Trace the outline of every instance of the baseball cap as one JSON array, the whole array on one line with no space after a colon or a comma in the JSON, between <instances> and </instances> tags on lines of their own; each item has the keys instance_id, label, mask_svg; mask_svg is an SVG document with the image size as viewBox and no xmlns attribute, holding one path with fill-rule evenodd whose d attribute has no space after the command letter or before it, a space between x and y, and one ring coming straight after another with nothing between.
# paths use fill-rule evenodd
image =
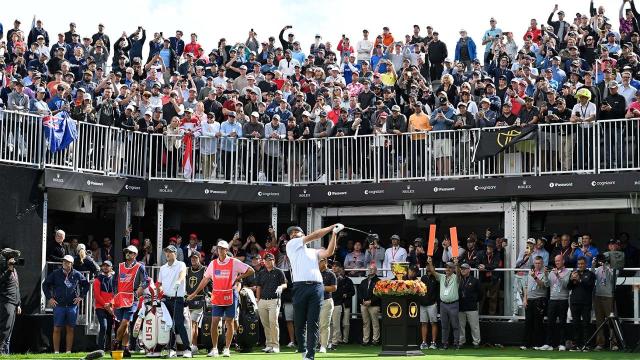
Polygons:
<instances>
[{"instance_id":1,"label":"baseball cap","mask_svg":"<svg viewBox=\"0 0 640 360\"><path fill-rule=\"evenodd\" d=\"M608 85L609 88L615 88L613 87L617 88L618 86L618 85L617 81L613 80L609 82Z\"/></svg>"},{"instance_id":2,"label":"baseball cap","mask_svg":"<svg viewBox=\"0 0 640 360\"><path fill-rule=\"evenodd\" d=\"M399 105L393 105L391 109L393 111L397 111L399 112L401 110Z\"/></svg>"},{"instance_id":3,"label":"baseball cap","mask_svg":"<svg viewBox=\"0 0 640 360\"><path fill-rule=\"evenodd\" d=\"M528 238L526 242L526 243L531 244L535 244L536 242L537 241L533 238Z\"/></svg>"},{"instance_id":4,"label":"baseball cap","mask_svg":"<svg viewBox=\"0 0 640 360\"><path fill-rule=\"evenodd\" d=\"M255 111L251 113L251 116L254 117L259 118L259 113Z\"/></svg>"},{"instance_id":5,"label":"baseball cap","mask_svg":"<svg viewBox=\"0 0 640 360\"><path fill-rule=\"evenodd\" d=\"M264 260L274 260L275 258L273 254L271 253L267 253L266 255L265 253Z\"/></svg>"},{"instance_id":6,"label":"baseball cap","mask_svg":"<svg viewBox=\"0 0 640 360\"><path fill-rule=\"evenodd\" d=\"M399 235L395 234L391 236L390 239L393 240L400 240L400 239Z\"/></svg>"},{"instance_id":7,"label":"baseball cap","mask_svg":"<svg viewBox=\"0 0 640 360\"><path fill-rule=\"evenodd\" d=\"M66 255L63 257L63 261L68 261L66 262L74 263L74 259L73 256L69 255Z\"/></svg>"},{"instance_id":8,"label":"baseball cap","mask_svg":"<svg viewBox=\"0 0 640 360\"><path fill-rule=\"evenodd\" d=\"M470 269L470 265L468 263L464 263L460 266L461 268L462 269Z\"/></svg>"},{"instance_id":9,"label":"baseball cap","mask_svg":"<svg viewBox=\"0 0 640 360\"><path fill-rule=\"evenodd\" d=\"M217 244L217 246L225 249L229 249L229 245L227 241L223 240L220 240Z\"/></svg>"},{"instance_id":10,"label":"baseball cap","mask_svg":"<svg viewBox=\"0 0 640 360\"><path fill-rule=\"evenodd\" d=\"M103 261L101 265L104 265L113 266L111 261L107 260L104 260L106 261Z\"/></svg>"},{"instance_id":11,"label":"baseball cap","mask_svg":"<svg viewBox=\"0 0 640 360\"><path fill-rule=\"evenodd\" d=\"M170 245L164 248L165 253L166 252L170 252L177 253L177 249L174 245Z\"/></svg>"},{"instance_id":12,"label":"baseball cap","mask_svg":"<svg viewBox=\"0 0 640 360\"><path fill-rule=\"evenodd\" d=\"M124 249L125 251L130 252L137 254L138 254L138 250L135 246L131 245L128 246L128 247Z\"/></svg>"},{"instance_id":13,"label":"baseball cap","mask_svg":"<svg viewBox=\"0 0 640 360\"><path fill-rule=\"evenodd\" d=\"M291 226L287 228L287 234L289 235L294 231L303 232L302 228L301 228L298 226Z\"/></svg>"}]
</instances>

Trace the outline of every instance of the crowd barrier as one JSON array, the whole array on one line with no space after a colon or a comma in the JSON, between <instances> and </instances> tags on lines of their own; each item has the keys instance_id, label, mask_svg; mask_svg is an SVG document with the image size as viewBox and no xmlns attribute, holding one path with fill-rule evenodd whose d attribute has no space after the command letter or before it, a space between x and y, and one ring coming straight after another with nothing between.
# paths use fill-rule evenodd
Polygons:
<instances>
[{"instance_id":1,"label":"crowd barrier","mask_svg":"<svg viewBox=\"0 0 640 360\"><path fill-rule=\"evenodd\" d=\"M0 111L0 162L42 168L56 168L95 174L160 180L193 181L217 183L289 185L325 184L419 180L436 180L556 174L602 173L640 170L640 119L603 120L592 123L539 124L537 138L514 144L495 156L476 162L473 158L482 133L501 131L501 127L374 135L362 135L327 138L289 140L285 139L252 139L223 136L194 136L190 134L151 134L83 122L77 122L77 140L63 150L52 153L44 134L41 116L9 111Z\"/></svg>"}]
</instances>

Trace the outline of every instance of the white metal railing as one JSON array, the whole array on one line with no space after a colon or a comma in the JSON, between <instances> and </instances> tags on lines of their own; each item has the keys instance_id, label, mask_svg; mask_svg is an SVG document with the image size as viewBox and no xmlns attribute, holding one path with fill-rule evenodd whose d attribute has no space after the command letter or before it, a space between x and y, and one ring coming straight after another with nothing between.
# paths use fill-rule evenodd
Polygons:
<instances>
[{"instance_id":1,"label":"white metal railing","mask_svg":"<svg viewBox=\"0 0 640 360\"><path fill-rule=\"evenodd\" d=\"M0 114L0 162L3 162L40 167L41 163L42 140L43 136L42 131L42 122L41 117L32 114L9 111L2 111Z\"/></svg>"},{"instance_id":2,"label":"white metal railing","mask_svg":"<svg viewBox=\"0 0 640 360\"><path fill-rule=\"evenodd\" d=\"M622 119L618 120L602 120L597 122L599 145L596 147L599 153L599 168L600 172L611 172L623 170L640 170L640 119Z\"/></svg>"},{"instance_id":3,"label":"white metal railing","mask_svg":"<svg viewBox=\"0 0 640 360\"><path fill-rule=\"evenodd\" d=\"M43 132L42 116L0 110L0 162L37 167L55 168L103 175L135 177L146 179L193 181L218 183L298 185L496 177L556 174L597 173L640 170L640 119L601 120L592 124L573 123L539 124L537 138L517 143L494 157L474 163L473 156L482 133L504 129L499 127L408 133L291 140L285 139L251 139L223 136L209 137L194 135L191 139L191 171L184 171L183 163L186 139L184 134L151 134L77 121L78 139L65 149L52 154Z\"/></svg>"},{"instance_id":4,"label":"white metal railing","mask_svg":"<svg viewBox=\"0 0 640 360\"><path fill-rule=\"evenodd\" d=\"M591 173L594 173L596 169L596 154L597 144L596 131L594 123L555 123L553 124L540 124L539 126L537 146L539 162L539 174Z\"/></svg>"},{"instance_id":5,"label":"white metal railing","mask_svg":"<svg viewBox=\"0 0 640 360\"><path fill-rule=\"evenodd\" d=\"M384 141L375 135L367 135L365 136L346 136L327 138L325 142L326 174L329 184L354 182L371 182L376 180L376 164L381 169L384 167L377 157L377 141ZM402 167L401 165L389 170Z\"/></svg>"},{"instance_id":6,"label":"white metal railing","mask_svg":"<svg viewBox=\"0 0 640 360\"><path fill-rule=\"evenodd\" d=\"M466 129L462 130L450 130L429 132L429 151L431 155L430 179L471 178L477 178L481 176L481 164L473 161L474 152L480 137L481 129Z\"/></svg>"}]
</instances>

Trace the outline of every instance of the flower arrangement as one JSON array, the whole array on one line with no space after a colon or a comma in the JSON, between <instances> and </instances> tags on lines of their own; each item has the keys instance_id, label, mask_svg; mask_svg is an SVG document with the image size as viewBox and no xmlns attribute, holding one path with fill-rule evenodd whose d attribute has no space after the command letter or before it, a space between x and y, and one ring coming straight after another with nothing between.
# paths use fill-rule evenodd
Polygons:
<instances>
[{"instance_id":1,"label":"flower arrangement","mask_svg":"<svg viewBox=\"0 0 640 360\"><path fill-rule=\"evenodd\" d=\"M426 294L427 288L425 284L419 280L381 280L376 283L373 291L374 295L379 296L385 295L390 296L417 295L422 296Z\"/></svg>"}]
</instances>

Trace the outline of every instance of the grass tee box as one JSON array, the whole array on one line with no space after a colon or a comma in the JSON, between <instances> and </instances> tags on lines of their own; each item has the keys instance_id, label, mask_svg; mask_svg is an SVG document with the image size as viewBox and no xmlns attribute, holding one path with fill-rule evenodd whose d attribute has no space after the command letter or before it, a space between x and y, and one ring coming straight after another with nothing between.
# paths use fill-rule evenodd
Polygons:
<instances>
[{"instance_id":1,"label":"grass tee box","mask_svg":"<svg viewBox=\"0 0 640 360\"><path fill-rule=\"evenodd\" d=\"M638 353L591 352L587 353L577 352L524 351L514 348L497 349L493 348L483 348L478 350L470 349L439 351L441 350L427 350L423 351L429 360L476 360L480 358L484 360L491 359L501 360L550 359L573 359L578 360L591 359L595 360L606 359L636 360L640 357ZM347 359L367 360L379 359L380 347L365 347L357 345L340 346L337 351L316 355L317 360L328 359L342 360ZM301 360L300 354L285 349L278 355L266 355L261 352L257 352L246 354L232 353L231 360L260 360L271 357L275 360ZM85 354L80 352L73 354L18 354L7 356L0 356L0 359L81 359ZM207 357L203 349L195 358L212 359ZM148 359L143 355L134 355L133 359ZM111 359L108 354L102 359Z\"/></svg>"}]
</instances>

